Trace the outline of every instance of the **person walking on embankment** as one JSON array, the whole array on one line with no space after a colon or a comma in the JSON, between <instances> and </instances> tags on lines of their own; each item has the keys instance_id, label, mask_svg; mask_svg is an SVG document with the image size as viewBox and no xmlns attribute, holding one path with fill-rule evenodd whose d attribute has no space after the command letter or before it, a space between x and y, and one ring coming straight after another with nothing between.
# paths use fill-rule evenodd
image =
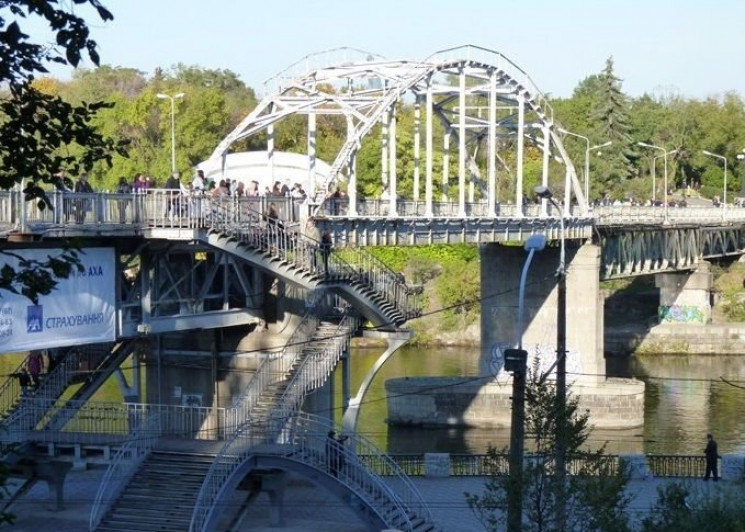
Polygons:
<instances>
[{"instance_id":1,"label":"person walking on embankment","mask_svg":"<svg viewBox=\"0 0 745 532\"><path fill-rule=\"evenodd\" d=\"M706 469L704 479L707 482L712 474L713 476L713 480L718 482L718 476L717 463L719 456L717 443L710 432L707 436L707 444L704 450L706 461Z\"/></svg>"}]
</instances>

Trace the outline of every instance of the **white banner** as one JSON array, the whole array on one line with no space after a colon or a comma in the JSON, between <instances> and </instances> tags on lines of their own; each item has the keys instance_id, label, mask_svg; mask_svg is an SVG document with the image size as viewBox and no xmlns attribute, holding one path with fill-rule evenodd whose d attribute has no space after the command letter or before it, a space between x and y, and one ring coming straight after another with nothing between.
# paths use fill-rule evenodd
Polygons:
<instances>
[{"instance_id":1,"label":"white banner","mask_svg":"<svg viewBox=\"0 0 745 532\"><path fill-rule=\"evenodd\" d=\"M115 320L115 292L116 280L115 253L113 248L84 248L77 254L83 266L83 272L73 271L68 279L60 279L56 288L48 295L40 296L38 306L25 297L0 289L0 353L114 341L116 337ZM32 250L14 250L15 253L27 259L46 260L48 256L56 257L63 252L58 249L36 249ZM17 269L17 260L0 254L1 261Z\"/></svg>"}]
</instances>

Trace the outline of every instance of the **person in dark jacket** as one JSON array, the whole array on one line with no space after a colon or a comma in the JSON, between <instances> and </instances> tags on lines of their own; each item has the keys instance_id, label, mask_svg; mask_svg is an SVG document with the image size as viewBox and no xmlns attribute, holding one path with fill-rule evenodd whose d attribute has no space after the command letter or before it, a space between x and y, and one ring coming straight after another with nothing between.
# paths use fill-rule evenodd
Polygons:
<instances>
[{"instance_id":1,"label":"person in dark jacket","mask_svg":"<svg viewBox=\"0 0 745 532\"><path fill-rule=\"evenodd\" d=\"M706 469L704 479L707 482L712 474L713 476L713 480L718 482L718 475L717 464L719 456L717 443L710 432L707 436L707 444L704 450L706 461Z\"/></svg>"}]
</instances>

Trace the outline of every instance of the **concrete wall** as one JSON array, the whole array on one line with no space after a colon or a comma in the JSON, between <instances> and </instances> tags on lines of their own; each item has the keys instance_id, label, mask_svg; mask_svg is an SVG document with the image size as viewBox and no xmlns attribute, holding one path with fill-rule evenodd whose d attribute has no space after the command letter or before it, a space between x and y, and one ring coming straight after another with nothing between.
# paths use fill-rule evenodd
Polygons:
<instances>
[{"instance_id":1,"label":"concrete wall","mask_svg":"<svg viewBox=\"0 0 745 532\"><path fill-rule=\"evenodd\" d=\"M395 425L424 426L447 426L508 428L511 420L512 385L490 381L486 382L465 378L443 377L390 378L385 384L388 401L388 422ZM586 382L577 382L570 386L570 393L579 398L580 411L589 410L591 423L596 429L620 429L643 426L644 420L644 384L638 381L622 379L609 379L600 383Z\"/></svg>"},{"instance_id":2,"label":"concrete wall","mask_svg":"<svg viewBox=\"0 0 745 532\"><path fill-rule=\"evenodd\" d=\"M605 375L605 364L603 356L603 304L599 288L600 247L585 243L580 248L567 248L567 361L568 383L581 373L588 378ZM481 247L481 292L482 298L480 371L482 375L490 374L489 365L495 346L510 347L517 343L517 313L520 276L527 253L522 247L488 244ZM555 361L557 326L557 285L555 275L559 259L559 249L551 247L536 253L528 274L525 293L525 330L523 336L523 346L531 356L538 356L545 370Z\"/></svg>"}]
</instances>

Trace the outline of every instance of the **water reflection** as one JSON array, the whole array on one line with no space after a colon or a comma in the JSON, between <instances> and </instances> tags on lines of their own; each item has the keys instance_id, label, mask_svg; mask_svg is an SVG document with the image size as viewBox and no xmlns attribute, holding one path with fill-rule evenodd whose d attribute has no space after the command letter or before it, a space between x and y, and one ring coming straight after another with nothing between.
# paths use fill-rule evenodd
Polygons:
<instances>
[{"instance_id":1,"label":"water reflection","mask_svg":"<svg viewBox=\"0 0 745 532\"><path fill-rule=\"evenodd\" d=\"M719 443L720 453L745 453L745 419L738 414L745 409L745 390L725 383L721 378L745 387L745 367L738 356L652 355L647 355L628 360L623 364L611 364L615 376L634 376L646 382L645 415L645 428L619 431L596 431L591 435L590 447L595 448L605 444L609 453L645 453L695 454L702 453L706 432L712 432ZM359 430L381 447L393 453L449 452L454 453L484 453L490 444L501 449L509 444L509 431L505 429L489 429L390 427L386 424L387 408L384 383L389 378L408 376L471 376L477 373L478 348L426 348L405 347L393 356L376 377L364 401L360 415ZM379 356L381 349L355 349L352 353L352 390L356 390L368 370ZM336 374L337 390L341 390L340 374Z\"/></svg>"}]
</instances>

